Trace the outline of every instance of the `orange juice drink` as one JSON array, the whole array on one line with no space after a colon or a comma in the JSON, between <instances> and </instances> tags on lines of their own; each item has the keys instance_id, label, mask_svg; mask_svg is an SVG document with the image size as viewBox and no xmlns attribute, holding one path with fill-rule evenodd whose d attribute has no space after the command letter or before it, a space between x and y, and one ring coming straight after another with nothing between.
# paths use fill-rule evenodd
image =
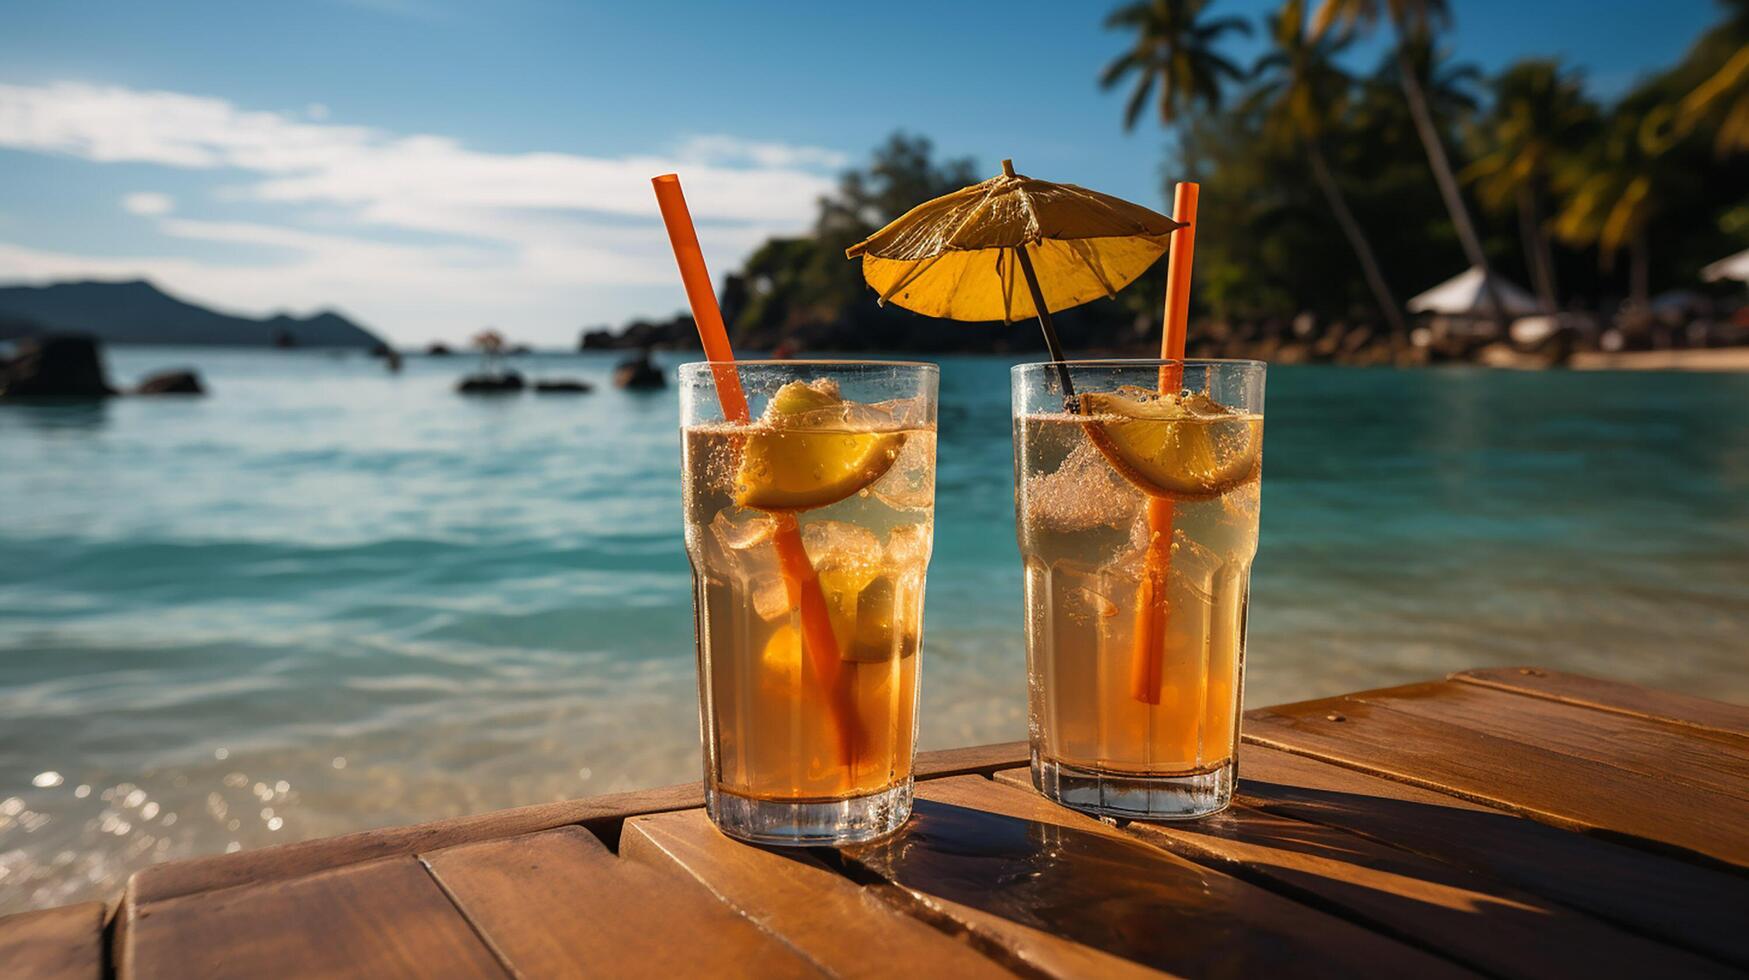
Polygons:
<instances>
[{"instance_id":1,"label":"orange juice drink","mask_svg":"<svg viewBox=\"0 0 1749 980\"><path fill-rule=\"evenodd\" d=\"M1077 396L1067 400L1044 365L1021 365L1015 372L1017 523L1025 570L1031 733L1035 782L1044 794L1068 805L1106 815L1149 818L1198 817L1226 806L1235 777L1250 569L1258 545L1263 366L1252 362L1188 362L1173 368L1183 376L1183 389L1161 393L1157 383L1162 362L1070 362ZM1164 501L1167 524L1148 512Z\"/></svg>"},{"instance_id":2,"label":"orange juice drink","mask_svg":"<svg viewBox=\"0 0 1749 980\"><path fill-rule=\"evenodd\" d=\"M683 366L683 471L687 550L693 567L708 810L721 828L735 837L769 843L844 843L877 837L899 827L910 813L925 578L932 543L935 458L935 370L927 364L741 361L736 368L754 412L746 423L711 417L713 374L704 364ZM801 585L812 575L824 602L811 629ZM785 554L784 536L798 537L803 556Z\"/></svg>"}]
</instances>

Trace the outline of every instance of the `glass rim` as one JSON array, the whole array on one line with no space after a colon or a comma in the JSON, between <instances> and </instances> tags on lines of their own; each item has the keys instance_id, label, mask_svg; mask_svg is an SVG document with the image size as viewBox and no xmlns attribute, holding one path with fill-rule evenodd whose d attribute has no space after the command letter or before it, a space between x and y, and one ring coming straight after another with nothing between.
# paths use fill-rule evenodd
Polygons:
<instances>
[{"instance_id":1,"label":"glass rim","mask_svg":"<svg viewBox=\"0 0 1749 980\"><path fill-rule=\"evenodd\" d=\"M697 360L684 362L679 365L679 369L726 367L732 368L749 367L813 366L818 367L876 367L921 369L939 373L938 363L923 361L837 358L747 359L738 358L730 361Z\"/></svg>"},{"instance_id":2,"label":"glass rim","mask_svg":"<svg viewBox=\"0 0 1749 980\"><path fill-rule=\"evenodd\" d=\"M1055 361L1022 362L1012 366L1011 371L1016 372L1033 368L1124 368L1178 366L1212 366L1267 367L1268 362L1257 359L1231 358L1195 358L1173 359L1149 358L1092 358Z\"/></svg>"}]
</instances>

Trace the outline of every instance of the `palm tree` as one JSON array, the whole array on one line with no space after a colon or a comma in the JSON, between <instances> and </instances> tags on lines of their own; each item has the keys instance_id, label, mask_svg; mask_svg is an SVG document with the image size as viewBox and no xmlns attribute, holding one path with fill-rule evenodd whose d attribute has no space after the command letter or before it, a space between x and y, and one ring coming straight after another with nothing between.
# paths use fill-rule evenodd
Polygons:
<instances>
[{"instance_id":1,"label":"palm tree","mask_svg":"<svg viewBox=\"0 0 1749 980\"><path fill-rule=\"evenodd\" d=\"M1579 247L1596 246L1606 269L1624 247L1629 251L1629 307L1642 311L1648 306L1649 280L1648 228L1661 207L1665 183L1669 178L1662 150L1641 136L1646 127L1646 115L1627 109L1618 109L1604 138L1589 153L1573 159L1557 174L1557 187L1565 194L1565 203L1555 220L1555 232L1562 240Z\"/></svg>"},{"instance_id":2,"label":"palm tree","mask_svg":"<svg viewBox=\"0 0 1749 980\"><path fill-rule=\"evenodd\" d=\"M1676 135L1684 136L1702 124L1716 124L1714 147L1720 157L1749 149L1749 0L1723 0L1728 10L1725 20L1708 31L1695 46L1687 60L1700 63L1717 62L1717 66L1668 112L1673 115Z\"/></svg>"},{"instance_id":3,"label":"palm tree","mask_svg":"<svg viewBox=\"0 0 1749 980\"><path fill-rule=\"evenodd\" d=\"M1250 25L1236 16L1211 20L1202 18L1211 0L1137 0L1113 11L1105 21L1106 28L1134 32L1133 46L1108 64L1100 76L1101 88L1112 89L1133 74L1136 79L1124 112L1125 129L1133 129L1157 89L1157 109L1161 123L1170 126L1184 113L1199 104L1211 109L1219 107L1227 83L1244 79L1241 67L1215 50L1223 35L1231 33L1250 34Z\"/></svg>"},{"instance_id":4,"label":"palm tree","mask_svg":"<svg viewBox=\"0 0 1749 980\"><path fill-rule=\"evenodd\" d=\"M1396 36L1397 79L1404 91L1409 112L1455 230L1469 263L1483 271L1485 290L1496 321L1504 325L1504 309L1485 252L1462 196L1424 87L1425 72L1418 70L1414 60L1417 44L1430 48L1435 29L1449 18L1446 0L1322 0L1313 23L1313 36L1322 36L1335 27L1346 35L1375 26L1381 18L1389 21Z\"/></svg>"},{"instance_id":5,"label":"palm tree","mask_svg":"<svg viewBox=\"0 0 1749 980\"><path fill-rule=\"evenodd\" d=\"M1271 24L1265 20L1274 47L1259 59L1253 70L1259 81L1248 101L1248 107L1264 112L1266 137L1291 142L1302 147L1312 175L1357 259L1380 314L1398 335L1407 333L1402 312L1386 282L1376 256L1330 168L1321 142L1328 120L1340 116L1346 106L1352 80L1334 63L1334 56L1346 43L1310 37L1306 31L1303 0L1288 0Z\"/></svg>"},{"instance_id":6,"label":"palm tree","mask_svg":"<svg viewBox=\"0 0 1749 980\"><path fill-rule=\"evenodd\" d=\"M1569 159L1574 149L1588 142L1598 119L1595 106L1586 98L1580 74L1564 70L1555 60L1525 60L1512 65L1493 80L1494 102L1487 117L1477 129L1476 142L1483 149L1461 176L1474 184L1483 205L1500 213L1516 207L1522 246L1541 305L1550 313L1558 307L1558 292L1542 206L1555 171Z\"/></svg>"}]
</instances>

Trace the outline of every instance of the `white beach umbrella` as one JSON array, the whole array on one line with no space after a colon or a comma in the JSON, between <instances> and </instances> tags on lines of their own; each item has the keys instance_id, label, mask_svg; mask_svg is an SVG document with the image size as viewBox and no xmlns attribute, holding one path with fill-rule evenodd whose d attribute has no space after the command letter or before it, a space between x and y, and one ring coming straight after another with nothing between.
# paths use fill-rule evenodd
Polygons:
<instances>
[{"instance_id":1,"label":"white beach umbrella","mask_svg":"<svg viewBox=\"0 0 1749 980\"><path fill-rule=\"evenodd\" d=\"M1701 271L1701 276L1704 281L1711 282L1730 280L1749 282L1749 249L1740 252L1705 266Z\"/></svg>"},{"instance_id":2,"label":"white beach umbrella","mask_svg":"<svg viewBox=\"0 0 1749 980\"><path fill-rule=\"evenodd\" d=\"M1406 308L1413 313L1431 313L1458 316L1491 316L1491 306L1484 285L1484 275L1480 268L1472 267L1464 272L1410 299ZM1496 275L1491 278L1507 317L1525 316L1540 312L1539 302L1524 289Z\"/></svg>"}]
</instances>

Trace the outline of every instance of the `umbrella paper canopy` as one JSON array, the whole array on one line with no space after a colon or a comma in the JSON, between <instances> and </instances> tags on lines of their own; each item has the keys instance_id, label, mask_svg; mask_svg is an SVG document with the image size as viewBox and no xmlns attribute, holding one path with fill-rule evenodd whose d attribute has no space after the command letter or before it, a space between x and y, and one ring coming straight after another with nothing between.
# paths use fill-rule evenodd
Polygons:
<instances>
[{"instance_id":1,"label":"umbrella paper canopy","mask_svg":"<svg viewBox=\"0 0 1749 980\"><path fill-rule=\"evenodd\" d=\"M1055 312L1115 293L1139 276L1167 250L1170 233L1181 224L1147 208L1074 185L1053 183L1018 175L1005 160L1003 174L919 205L846 252L849 258L862 257L864 277L882 300L925 315L968 321L1013 321L1040 315L1027 284L1023 260L1029 258L1048 312Z\"/></svg>"}]
</instances>

